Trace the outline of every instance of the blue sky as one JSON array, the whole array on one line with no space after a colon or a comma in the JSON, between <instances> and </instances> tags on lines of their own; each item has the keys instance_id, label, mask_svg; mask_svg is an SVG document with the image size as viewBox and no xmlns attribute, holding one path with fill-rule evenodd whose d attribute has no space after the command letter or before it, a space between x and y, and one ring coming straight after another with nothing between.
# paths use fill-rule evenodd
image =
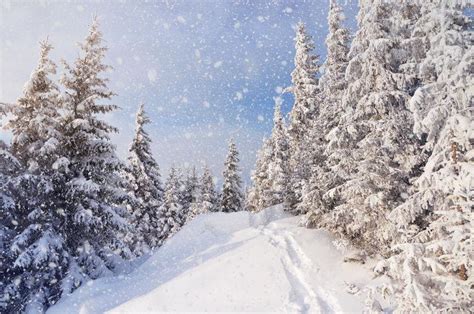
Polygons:
<instances>
[{"instance_id":1,"label":"blue sky","mask_svg":"<svg viewBox=\"0 0 474 314\"><path fill-rule=\"evenodd\" d=\"M60 66L60 58L71 61L78 55L77 43L85 37L93 15L98 15L109 50L106 61L115 68L109 75L111 89L119 95L113 101L123 109L106 118L120 129L120 134L113 137L121 157L126 157L134 126L134 115L139 103L143 102L153 121L148 130L154 141L153 149L164 175L173 163L179 166L208 164L216 176L220 177L227 148L227 141L231 136L235 138L241 154L241 165L244 177L247 181L263 136L268 135L271 129L274 99L290 83L294 52L294 25L300 20L305 22L316 43L316 51L324 62L325 53L324 40L327 34L326 20L328 0L296 1L263 0L257 1L199 0L163 1L14 1L2 0L0 6L0 101L12 102L21 94L22 88L36 64L38 56L38 41L48 36L55 48L51 56ZM355 30L356 1L340 0L346 11L348 27ZM292 102L291 95L284 95L284 111L289 112ZM0 138L8 139L9 135L3 131Z\"/></svg>"}]
</instances>

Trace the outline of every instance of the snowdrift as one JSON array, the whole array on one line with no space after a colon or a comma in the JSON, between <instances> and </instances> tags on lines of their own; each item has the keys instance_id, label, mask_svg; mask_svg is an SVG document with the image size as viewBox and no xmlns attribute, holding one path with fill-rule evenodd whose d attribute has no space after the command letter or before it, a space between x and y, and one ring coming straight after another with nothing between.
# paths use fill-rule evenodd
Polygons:
<instances>
[{"instance_id":1,"label":"snowdrift","mask_svg":"<svg viewBox=\"0 0 474 314\"><path fill-rule=\"evenodd\" d=\"M157 250L142 264L126 275L99 279L86 284L72 294L63 298L58 304L49 309L48 313L126 313L170 311L241 311L304 312L362 312L365 294L361 292L372 276L368 266L344 263L342 254L333 245L333 240L326 232L319 230L309 230L298 226L299 217L290 217L277 206L258 213L239 212L230 214L216 213L201 215L186 226L163 246ZM352 286L352 294L348 292L348 285Z\"/></svg>"}]
</instances>

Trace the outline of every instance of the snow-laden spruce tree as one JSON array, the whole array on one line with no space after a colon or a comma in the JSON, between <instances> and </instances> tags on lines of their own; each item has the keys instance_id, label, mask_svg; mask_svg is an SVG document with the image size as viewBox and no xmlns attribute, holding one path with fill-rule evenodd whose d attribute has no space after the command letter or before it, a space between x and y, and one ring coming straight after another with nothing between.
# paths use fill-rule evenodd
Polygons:
<instances>
[{"instance_id":1,"label":"snow-laden spruce tree","mask_svg":"<svg viewBox=\"0 0 474 314\"><path fill-rule=\"evenodd\" d=\"M252 175L253 184L248 193L248 202L249 210L254 211L258 211L270 206L285 202L289 191L290 178L289 163L290 156L288 136L284 119L281 112L281 105L282 101L279 97L275 99L274 123L271 135L268 139L263 139L263 144L257 155L256 168Z\"/></svg>"},{"instance_id":2,"label":"snow-laden spruce tree","mask_svg":"<svg viewBox=\"0 0 474 314\"><path fill-rule=\"evenodd\" d=\"M320 84L325 91L325 96L338 96L338 94L346 88L345 73L347 67L350 42L350 32L344 25L345 16L341 7L336 0L331 0L328 13L328 34L326 38L327 57L323 65L324 70L320 80ZM333 110L337 110L337 105L332 105L334 106Z\"/></svg>"},{"instance_id":3,"label":"snow-laden spruce tree","mask_svg":"<svg viewBox=\"0 0 474 314\"><path fill-rule=\"evenodd\" d=\"M340 183L339 173L330 168L338 162L327 158L327 150L335 139L332 134L334 129L338 127L340 117L344 111L342 98L347 85L345 78L345 72L347 68L350 38L350 32L343 24L345 18L342 9L335 0L331 0L328 15L328 24L329 32L326 40L327 56L323 67L324 71L319 81L322 91L322 99L318 115L309 132L311 140L311 151L313 155L313 164L310 170L310 178L305 186L301 204L299 206L301 212L308 212L303 222L308 226L325 226L323 214L332 209L333 204L324 202L323 194Z\"/></svg>"},{"instance_id":4,"label":"snow-laden spruce tree","mask_svg":"<svg viewBox=\"0 0 474 314\"><path fill-rule=\"evenodd\" d=\"M289 163L290 157L288 136L284 119L281 112L282 99L276 97L275 102L275 106L273 122L274 123L270 139L273 147L273 152L272 157L269 161L268 170L268 176L271 186L271 201L269 205L270 206L282 203L286 201L289 189L290 189L289 185L290 179Z\"/></svg>"},{"instance_id":5,"label":"snow-laden spruce tree","mask_svg":"<svg viewBox=\"0 0 474 314\"><path fill-rule=\"evenodd\" d=\"M318 56L313 53L314 45L312 38L308 35L304 24L300 22L297 26L295 41L296 52L294 61L295 67L291 75L292 79L292 86L286 89L294 94L294 104L290 114L289 128L288 128L290 151L290 188L286 200L286 204L287 210L296 211L296 206L301 200L302 183L309 178L308 177L311 157L306 148L310 140L307 135L313 120L318 113L318 109L320 101L317 75L319 72Z\"/></svg>"},{"instance_id":6,"label":"snow-laden spruce tree","mask_svg":"<svg viewBox=\"0 0 474 314\"><path fill-rule=\"evenodd\" d=\"M215 185L215 179L210 170L207 166L205 166L201 177L200 184L201 192L200 190L200 195L201 211L206 213L209 212L216 212L220 211L219 209L218 198Z\"/></svg>"},{"instance_id":7,"label":"snow-laden spruce tree","mask_svg":"<svg viewBox=\"0 0 474 314\"><path fill-rule=\"evenodd\" d=\"M51 78L56 72L56 65L48 58L52 46L45 40L41 45L40 59L24 88L23 94L9 110L10 115L6 126L12 133L11 155L4 147L2 151L2 159L10 165L2 170L3 175L9 176L6 182L2 182L2 209L8 210L2 220L2 225L14 231L14 237L10 238L6 250L9 263L7 271L9 278L2 287L3 299L2 312L41 311L55 302L61 295L61 282L68 269L67 253L64 241L63 225L65 221L61 198L57 195L56 184L62 181L62 177L57 171L55 165L64 152L59 148L62 137L59 131L59 111L62 105L59 90ZM11 166L16 168L12 174Z\"/></svg>"},{"instance_id":8,"label":"snow-laden spruce tree","mask_svg":"<svg viewBox=\"0 0 474 314\"><path fill-rule=\"evenodd\" d=\"M12 265L15 263L15 257L13 253L10 249L12 241L18 233L18 228L19 220L17 216L19 212L15 210L15 200L16 176L21 169L20 163L9 151L8 147L4 142L0 140L0 231L0 278L3 278L0 282L0 311L7 312L14 309L16 305L20 306L19 303L22 297L18 288L14 283L14 279L18 273Z\"/></svg>"},{"instance_id":9,"label":"snow-laden spruce tree","mask_svg":"<svg viewBox=\"0 0 474 314\"><path fill-rule=\"evenodd\" d=\"M472 307L473 266L474 254L472 248L472 228L474 199L472 193L474 185L474 115L471 111L470 115L457 114L448 119L439 135L439 139L421 177L416 181L419 188L425 192L425 199L420 199L419 207L430 206L430 224L422 230L415 222L403 229L403 240L393 246L393 256L381 262L376 269L379 273L388 273L393 280L392 289L398 304L397 311L403 311L469 313ZM393 219L400 219L397 223L406 222L407 218L398 213ZM433 203L422 203L428 201Z\"/></svg>"},{"instance_id":10,"label":"snow-laden spruce tree","mask_svg":"<svg viewBox=\"0 0 474 314\"><path fill-rule=\"evenodd\" d=\"M14 106L10 107L12 116L7 123L6 128L12 131L13 136L11 146L11 151L23 165L25 165L32 173L40 173L39 164L43 166L48 165L51 169L51 164L55 162L57 153L52 153L57 149L60 138L58 127L59 110L62 104L59 90L57 85L53 82L51 77L56 74L56 65L49 59L49 54L53 46L47 41L42 41L41 46L40 58L36 68L30 76L30 78L24 87L23 96L19 98Z\"/></svg>"},{"instance_id":11,"label":"snow-laden spruce tree","mask_svg":"<svg viewBox=\"0 0 474 314\"><path fill-rule=\"evenodd\" d=\"M218 199L212 174L207 166L205 166L201 177L199 183L195 199L191 205L189 215L188 213L189 220L190 220L199 215L204 213L217 212L219 211L218 203Z\"/></svg>"},{"instance_id":12,"label":"snow-laden spruce tree","mask_svg":"<svg viewBox=\"0 0 474 314\"><path fill-rule=\"evenodd\" d=\"M159 245L163 244L165 240L172 236L181 228L184 223L183 220L184 216L180 198L182 193L181 188L182 184L180 181L180 176L176 168L172 167L170 170L168 177L165 184L163 202L158 211L158 218L159 224L158 228L159 234Z\"/></svg>"},{"instance_id":13,"label":"snow-laden spruce tree","mask_svg":"<svg viewBox=\"0 0 474 314\"><path fill-rule=\"evenodd\" d=\"M472 244L472 210L474 203L472 193L474 185L474 113L472 109L473 92L469 87L474 85L471 69L474 54L469 26L471 22L463 13L463 7L458 7L441 1L440 3L427 3L422 6L422 16L416 30L418 36L425 35L430 47L419 69L424 85L417 89L409 104L415 116L414 133L425 141L424 149L429 157L421 175L414 183L414 191L406 202L393 210L389 217L398 230L397 242L393 249L393 256L381 263L377 269L380 273L387 272L394 280L393 288L397 302L399 311L413 310L417 311L468 312L472 310L473 261Z\"/></svg>"},{"instance_id":14,"label":"snow-laden spruce tree","mask_svg":"<svg viewBox=\"0 0 474 314\"><path fill-rule=\"evenodd\" d=\"M193 204L195 205L198 201L199 196L200 192L199 180L196 168L192 166L192 168L187 174L183 182L183 189L181 205L186 213L185 223L187 219L187 216L191 215L191 208Z\"/></svg>"},{"instance_id":15,"label":"snow-laden spruce tree","mask_svg":"<svg viewBox=\"0 0 474 314\"><path fill-rule=\"evenodd\" d=\"M433 161L440 162L440 157L435 154L433 149L438 142L440 135L448 120L458 115L469 116L469 109L472 105L472 93L469 89L471 82L469 63L473 56L469 27L471 22L469 18L465 16L460 8L450 8L449 3L442 3L434 4L428 3L421 6L422 15L414 30L414 36L421 37L429 43L424 47L431 47L426 53L425 57L418 67L418 75L423 83L416 91L410 101L409 106L415 117L413 131L423 142L423 154L428 156L428 162L423 170L423 175L414 182L414 190L407 201L392 212L392 220L397 223L398 228L405 229L414 222L420 227L426 226L427 220L427 214L431 213L437 204L436 198L438 194L434 192L431 186L423 184L423 180L440 166L429 166Z\"/></svg>"},{"instance_id":16,"label":"snow-laden spruce tree","mask_svg":"<svg viewBox=\"0 0 474 314\"><path fill-rule=\"evenodd\" d=\"M416 141L411 131L412 123L412 116L407 107L408 95L405 90L406 85L405 76L400 70L398 36L391 31L396 23L391 12L400 8L395 3L376 0L369 3L363 1L359 18L359 29L351 46L350 59L346 72L348 86L343 100L345 111L339 122L338 131L330 134L337 137L337 144L329 151L330 159L335 160L333 169L341 179L342 183L327 192L325 196L335 207L330 213L331 228L354 244L371 252L379 252L389 244L392 236L389 231L387 216L391 209L401 204L408 189L411 170L418 163Z\"/></svg>"},{"instance_id":17,"label":"snow-laden spruce tree","mask_svg":"<svg viewBox=\"0 0 474 314\"><path fill-rule=\"evenodd\" d=\"M131 256L131 252L119 235L129 227L127 219L127 209L122 204L129 198L122 188L124 179L120 174L124 166L116 155L116 149L110 140L110 134L118 130L102 119L100 115L114 111L118 107L108 102L114 94L107 86L108 80L102 76L111 68L103 63L106 50L97 19L94 20L88 34L80 47L80 54L72 66L65 63L66 74L60 79L66 90L64 114L61 122L63 134L63 143L61 144L65 158L56 163L56 168L65 175L66 181L60 192L64 199L63 207L66 221L65 228L67 246L69 250L70 266L67 281L63 285L66 293L88 278L96 278L111 271L120 261L119 256Z\"/></svg>"},{"instance_id":18,"label":"snow-laden spruce tree","mask_svg":"<svg viewBox=\"0 0 474 314\"><path fill-rule=\"evenodd\" d=\"M163 200L163 189L161 179L159 166L154 157L151 150L152 140L143 127L151 122L144 109L144 104L140 105L136 118L136 125L135 134L129 149L128 166L126 175L129 182L130 192L137 201L137 203L130 207L131 215L130 220L133 226L131 234L132 240L132 248L136 254L141 254L158 245L159 238L158 221L158 209Z\"/></svg>"},{"instance_id":19,"label":"snow-laden spruce tree","mask_svg":"<svg viewBox=\"0 0 474 314\"><path fill-rule=\"evenodd\" d=\"M267 139L263 138L262 146L257 153L256 165L251 177L252 181L252 185L249 190L247 197L248 209L251 211L259 211L267 207L269 207L272 201L272 186L269 175L269 167L273 154L273 143L271 138Z\"/></svg>"},{"instance_id":20,"label":"snow-laden spruce tree","mask_svg":"<svg viewBox=\"0 0 474 314\"><path fill-rule=\"evenodd\" d=\"M221 211L226 212L233 212L240 211L244 209L244 201L242 193L242 181L240 175L240 170L238 165L239 159L239 155L235 144L233 138L229 142L229 149L227 157L224 165L223 178L224 182L223 183L220 207L221 205Z\"/></svg>"}]
</instances>

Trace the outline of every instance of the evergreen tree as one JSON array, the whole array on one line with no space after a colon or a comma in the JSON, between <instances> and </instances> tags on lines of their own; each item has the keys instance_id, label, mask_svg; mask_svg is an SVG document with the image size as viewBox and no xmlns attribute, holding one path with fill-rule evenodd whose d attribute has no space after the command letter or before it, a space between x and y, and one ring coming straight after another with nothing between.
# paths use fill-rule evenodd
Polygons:
<instances>
[{"instance_id":1,"label":"evergreen tree","mask_svg":"<svg viewBox=\"0 0 474 314\"><path fill-rule=\"evenodd\" d=\"M273 149L273 154L269 164L269 171L268 176L271 183L271 187L272 197L270 206L282 203L284 202L288 194L289 188L289 158L290 160L288 137L284 120L281 113L281 99L277 98L276 101L274 115L274 123L271 138Z\"/></svg>"},{"instance_id":2,"label":"evergreen tree","mask_svg":"<svg viewBox=\"0 0 474 314\"><path fill-rule=\"evenodd\" d=\"M121 172L124 166L115 154L115 147L110 141L110 134L118 130L99 118L99 114L106 114L118 108L108 102L114 94L107 87L108 80L101 75L111 68L102 62L107 49L104 45L97 19L95 19L85 40L80 46L81 53L72 67L65 64L66 74L60 79L66 90L64 117L61 122L64 141L61 145L67 157L58 166L67 177L60 193L64 198L63 207L67 222L65 226L66 232L65 240L70 251L70 266L67 279L63 286L67 293L89 277L93 279L112 271L119 261L120 256L131 257L130 249L119 236L129 228L126 208L122 204L129 198L122 188L125 184Z\"/></svg>"},{"instance_id":3,"label":"evergreen tree","mask_svg":"<svg viewBox=\"0 0 474 314\"><path fill-rule=\"evenodd\" d=\"M190 219L192 219L200 214L214 212L219 212L218 204L218 200L213 177L208 167L205 165L203 173L200 179L199 186L198 190L196 194L195 199L191 205L189 215Z\"/></svg>"},{"instance_id":4,"label":"evergreen tree","mask_svg":"<svg viewBox=\"0 0 474 314\"><path fill-rule=\"evenodd\" d=\"M255 169L252 174L252 186L248 192L248 209L252 211L259 211L269 206L270 206L272 198L272 188L269 173L269 168L273 154L273 143L271 139L272 138L266 139L264 137L262 146L257 155L257 159Z\"/></svg>"},{"instance_id":5,"label":"evergreen tree","mask_svg":"<svg viewBox=\"0 0 474 314\"><path fill-rule=\"evenodd\" d=\"M159 225L158 229L160 233L160 240L159 245L163 244L165 240L172 236L180 229L183 224L183 215L182 206L180 200L181 190L181 185L178 171L173 166L170 170L165 186L163 204L160 206L158 219L159 221Z\"/></svg>"},{"instance_id":6,"label":"evergreen tree","mask_svg":"<svg viewBox=\"0 0 474 314\"><path fill-rule=\"evenodd\" d=\"M329 32L326 39L327 57L324 66L324 72L319 80L322 90L322 100L318 116L308 132L311 139L312 166L310 170L310 178L305 186L305 191L302 196L302 201L299 205L299 212L307 212L305 219L305 225L313 227L326 225L325 220L327 212L332 209L332 202L326 202L325 193L341 183L338 171L334 171L331 167L337 167L338 161L328 157L327 152L334 149L338 139L334 134L338 132L338 126L340 118L344 111L342 100L347 84L345 76L348 61L350 34L348 29L343 26L344 16L341 8L335 0L331 0L328 15L328 24Z\"/></svg>"},{"instance_id":7,"label":"evergreen tree","mask_svg":"<svg viewBox=\"0 0 474 314\"><path fill-rule=\"evenodd\" d=\"M423 148L428 157L422 173L415 181L413 191L406 201L391 212L390 217L397 230L396 244L393 248L393 256L380 263L376 271L387 273L394 279L392 287L400 310L456 312L469 312L472 306L472 275L473 271L472 236L472 208L474 204L471 193L474 180L473 167L474 145L472 102L472 93L469 89L474 83L469 69L473 55L469 29L472 22L464 15L460 6L451 6L446 3L426 3L421 6L421 17L414 30L414 36L423 38L429 43L424 47L429 47L421 64L417 69L423 84L416 91L410 102L410 107L415 116L414 131L424 142Z\"/></svg>"},{"instance_id":8,"label":"evergreen tree","mask_svg":"<svg viewBox=\"0 0 474 314\"><path fill-rule=\"evenodd\" d=\"M264 139L263 145L257 156L256 168L252 176L253 185L248 193L250 210L254 211L258 211L264 208L278 204L283 203L288 195L289 189L289 147L287 131L284 120L281 113L281 99L277 97L275 106L274 119L274 124L270 138L267 140Z\"/></svg>"},{"instance_id":9,"label":"evergreen tree","mask_svg":"<svg viewBox=\"0 0 474 314\"><path fill-rule=\"evenodd\" d=\"M397 309L401 311L413 310L430 312L434 311L468 313L472 307L473 260L472 243L472 225L474 201L471 194L474 181L474 151L473 138L474 120L472 114L468 116L458 114L449 118L440 134L438 143L434 146L433 155L428 162L425 171L417 181L418 185L426 193L424 198L416 197L420 202L416 204L421 207L430 206L430 223L425 227L414 222L406 227L406 220L414 217L404 217L398 214L392 219L401 218L398 222L404 237L392 248L394 254L386 260L380 262L376 270L381 273L388 273L393 280L392 286L398 305Z\"/></svg>"},{"instance_id":10,"label":"evergreen tree","mask_svg":"<svg viewBox=\"0 0 474 314\"><path fill-rule=\"evenodd\" d=\"M345 18L342 9L336 0L330 0L330 3L328 15L328 26L329 32L325 42L327 49L327 56L324 65L324 72L320 79L320 83L325 90L325 97L336 96L346 88L345 72L347 67L350 41L350 32L343 24ZM333 110L337 110L337 106L333 105Z\"/></svg>"},{"instance_id":11,"label":"evergreen tree","mask_svg":"<svg viewBox=\"0 0 474 314\"><path fill-rule=\"evenodd\" d=\"M292 77L292 86L286 89L294 94L295 101L292 109L290 113L290 124L288 129L290 146L290 169L291 177L289 193L286 199L286 206L288 210L297 212L296 207L301 200L301 194L303 182L308 179L311 157L305 149L310 141L307 131L312 126L312 121L317 116L320 103L319 89L317 75L319 73L318 56L313 54L314 46L312 38L307 34L305 26L302 22L297 25L297 32L295 40L295 46L296 50L295 59L295 68L291 75Z\"/></svg>"},{"instance_id":12,"label":"evergreen tree","mask_svg":"<svg viewBox=\"0 0 474 314\"><path fill-rule=\"evenodd\" d=\"M147 132L144 130L144 126L151 122L141 104L136 116L136 124L135 135L129 150L129 168L127 172L127 177L131 188L130 191L138 201L131 209L131 222L133 225L133 250L139 254L157 246L159 240L158 233L158 209L162 202L163 194L159 167L151 151L151 139Z\"/></svg>"},{"instance_id":13,"label":"evergreen tree","mask_svg":"<svg viewBox=\"0 0 474 314\"><path fill-rule=\"evenodd\" d=\"M376 0L369 4L364 2L359 21L360 28L351 47L350 60L346 74L349 84L344 97L345 111L339 123L340 128L338 149L333 150L331 158L337 160L337 165L334 169L342 179L342 183L333 188L329 193L332 203L336 205L331 213L332 228L342 236L348 238L356 245L370 251L378 251L382 248L387 248L392 236L384 225L388 224L386 217L390 210L403 202L403 196L407 192L410 173L417 162L417 144L410 131L412 123L411 113L407 110L407 102L409 97L404 88L407 84L405 75L400 71L400 62L397 58L398 42L398 35L390 32L394 23L391 12L397 9L396 4Z\"/></svg>"},{"instance_id":14,"label":"evergreen tree","mask_svg":"<svg viewBox=\"0 0 474 314\"><path fill-rule=\"evenodd\" d=\"M22 297L19 291L13 281L17 272L12 266L15 259L10 249L12 241L18 233L18 225L19 221L15 207L15 193L16 181L15 179L21 168L19 161L10 153L6 144L0 140L0 276L2 279L0 282L0 311L5 312L14 308L18 304Z\"/></svg>"},{"instance_id":15,"label":"evergreen tree","mask_svg":"<svg viewBox=\"0 0 474 314\"><path fill-rule=\"evenodd\" d=\"M236 146L232 138L229 143L229 150L224 166L223 179L224 179L221 198L221 210L224 212L233 212L240 211L244 209L243 197L241 189L242 183L240 175L240 171L238 165L239 160L238 153Z\"/></svg>"},{"instance_id":16,"label":"evergreen tree","mask_svg":"<svg viewBox=\"0 0 474 314\"><path fill-rule=\"evenodd\" d=\"M213 176L209 168L205 165L201 180L200 184L201 188L201 197L202 211L206 213L209 212L219 212L218 199Z\"/></svg>"},{"instance_id":17,"label":"evergreen tree","mask_svg":"<svg viewBox=\"0 0 474 314\"><path fill-rule=\"evenodd\" d=\"M197 168L193 167L186 177L183 183L183 188L184 188L182 196L182 205L185 212L186 217L184 217L184 221L186 221L188 216L193 214L190 213L193 211L191 207L195 207L197 205L200 192L199 181L196 169Z\"/></svg>"},{"instance_id":18,"label":"evergreen tree","mask_svg":"<svg viewBox=\"0 0 474 314\"><path fill-rule=\"evenodd\" d=\"M445 159L436 154L433 148L438 145L440 135L451 119L458 119L455 117L470 117L471 96L468 87L471 83L469 72L469 61L472 57L469 27L472 22L465 16L460 8L451 8L446 4L424 4L421 9L422 15L413 31L415 36L427 42L425 56L417 69L423 85L417 88L409 103L410 109L415 116L413 130L415 134L423 143L423 155L427 156L427 162L423 169L423 173L414 183L414 188L407 201L392 212L391 217L398 227L404 229L414 222L421 228L426 227L427 217L436 207L439 201L443 202L443 198L436 200L439 195L432 186L425 184L425 178L431 175L443 166L440 161ZM447 141L441 145L451 145Z\"/></svg>"},{"instance_id":19,"label":"evergreen tree","mask_svg":"<svg viewBox=\"0 0 474 314\"><path fill-rule=\"evenodd\" d=\"M41 45L40 59L36 68L25 85L23 94L14 105L9 107L11 116L7 123L7 128L13 132L11 154L3 147L2 152L2 163L5 167L1 174L6 176L6 182L2 183L2 206L9 211L2 219L2 229L6 230L5 237L8 244L6 255L9 264L5 271L10 281L1 287L5 300L0 303L6 312L31 311L42 311L57 300L61 294L60 282L64 277L67 270L67 254L62 227L64 223L64 212L62 212L56 191L56 183L61 180L61 175L57 172L56 163L62 159L59 144L62 137L59 132L59 110L62 105L58 87L50 78L56 73L56 66L48 57L52 46L45 40Z\"/></svg>"}]
</instances>

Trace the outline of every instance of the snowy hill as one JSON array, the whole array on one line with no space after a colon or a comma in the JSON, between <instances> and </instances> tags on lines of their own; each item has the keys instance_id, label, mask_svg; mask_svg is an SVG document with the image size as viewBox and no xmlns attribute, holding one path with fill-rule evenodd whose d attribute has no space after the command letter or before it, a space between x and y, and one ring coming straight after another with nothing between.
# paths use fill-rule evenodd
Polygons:
<instances>
[{"instance_id":1,"label":"snowy hill","mask_svg":"<svg viewBox=\"0 0 474 314\"><path fill-rule=\"evenodd\" d=\"M361 312L364 307L365 293L349 294L347 284L353 284L362 290L372 276L368 266L357 264L344 263L342 254L334 247L332 238L324 231L306 229L298 226L299 217L289 217L277 206L265 210L257 214L242 212L229 214L217 213L201 215L185 227L141 265L127 275L99 279L83 286L71 295L64 298L47 313L101 313L106 312L119 313L169 311L255 311L306 312Z\"/></svg>"}]
</instances>

